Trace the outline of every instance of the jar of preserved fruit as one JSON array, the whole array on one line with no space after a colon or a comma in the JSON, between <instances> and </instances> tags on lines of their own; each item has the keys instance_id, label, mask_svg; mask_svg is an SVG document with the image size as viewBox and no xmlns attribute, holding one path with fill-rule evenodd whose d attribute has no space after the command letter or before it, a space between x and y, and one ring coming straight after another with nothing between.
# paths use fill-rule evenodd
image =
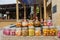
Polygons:
<instances>
[{"instance_id":1,"label":"jar of preserved fruit","mask_svg":"<svg viewBox=\"0 0 60 40\"><path fill-rule=\"evenodd\" d=\"M26 27L22 27L22 36L28 36L28 28Z\"/></svg>"},{"instance_id":2,"label":"jar of preserved fruit","mask_svg":"<svg viewBox=\"0 0 60 40\"><path fill-rule=\"evenodd\" d=\"M21 27L17 28L16 29L16 33L15 31L16 36L21 36L22 34Z\"/></svg>"},{"instance_id":3,"label":"jar of preserved fruit","mask_svg":"<svg viewBox=\"0 0 60 40\"><path fill-rule=\"evenodd\" d=\"M48 26L44 26L43 29L43 35L45 36L49 36L49 34L50 30L49 30Z\"/></svg>"},{"instance_id":4,"label":"jar of preserved fruit","mask_svg":"<svg viewBox=\"0 0 60 40\"><path fill-rule=\"evenodd\" d=\"M35 36L40 36L41 34L41 28L39 27L35 27Z\"/></svg>"},{"instance_id":5,"label":"jar of preserved fruit","mask_svg":"<svg viewBox=\"0 0 60 40\"><path fill-rule=\"evenodd\" d=\"M30 26L32 27L29 27L29 36L34 36L34 31L35 33L34 26Z\"/></svg>"},{"instance_id":6,"label":"jar of preserved fruit","mask_svg":"<svg viewBox=\"0 0 60 40\"><path fill-rule=\"evenodd\" d=\"M50 36L56 36L57 34L57 28L54 27L56 26L50 26Z\"/></svg>"},{"instance_id":7,"label":"jar of preserved fruit","mask_svg":"<svg viewBox=\"0 0 60 40\"><path fill-rule=\"evenodd\" d=\"M33 20L29 20L28 26L34 26Z\"/></svg>"}]
</instances>

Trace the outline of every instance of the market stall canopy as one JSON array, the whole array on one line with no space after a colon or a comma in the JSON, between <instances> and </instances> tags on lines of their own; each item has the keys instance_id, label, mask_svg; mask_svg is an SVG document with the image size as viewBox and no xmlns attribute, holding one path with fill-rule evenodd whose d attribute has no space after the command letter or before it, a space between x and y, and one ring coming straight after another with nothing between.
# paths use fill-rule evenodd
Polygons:
<instances>
[{"instance_id":1,"label":"market stall canopy","mask_svg":"<svg viewBox=\"0 0 60 40\"><path fill-rule=\"evenodd\" d=\"M30 5L39 4L37 5L43 4L43 0L18 0L21 2L26 5Z\"/></svg>"}]
</instances>

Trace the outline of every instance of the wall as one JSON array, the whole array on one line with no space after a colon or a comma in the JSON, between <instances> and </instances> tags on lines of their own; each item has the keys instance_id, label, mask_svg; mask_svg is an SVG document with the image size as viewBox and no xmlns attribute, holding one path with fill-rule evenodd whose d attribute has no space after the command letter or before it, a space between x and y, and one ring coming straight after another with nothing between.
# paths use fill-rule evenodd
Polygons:
<instances>
[{"instance_id":1,"label":"wall","mask_svg":"<svg viewBox=\"0 0 60 40\"><path fill-rule=\"evenodd\" d=\"M57 26L60 26L60 0L52 0L52 12L53 24ZM57 7L57 9L55 10L57 10L54 14L53 11L53 6L56 5Z\"/></svg>"}]
</instances>

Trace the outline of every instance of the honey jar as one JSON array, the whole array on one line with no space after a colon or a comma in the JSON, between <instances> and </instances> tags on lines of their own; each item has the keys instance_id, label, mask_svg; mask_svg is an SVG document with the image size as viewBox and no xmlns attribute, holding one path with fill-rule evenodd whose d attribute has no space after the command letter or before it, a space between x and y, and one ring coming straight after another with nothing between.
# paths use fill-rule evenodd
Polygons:
<instances>
[{"instance_id":1,"label":"honey jar","mask_svg":"<svg viewBox=\"0 0 60 40\"><path fill-rule=\"evenodd\" d=\"M22 33L21 28L20 26L20 28L16 28L15 36L16 35L17 36L21 36L22 35L21 31Z\"/></svg>"},{"instance_id":2,"label":"honey jar","mask_svg":"<svg viewBox=\"0 0 60 40\"><path fill-rule=\"evenodd\" d=\"M41 28L39 27L35 27L35 36L40 36L41 34Z\"/></svg>"},{"instance_id":3,"label":"honey jar","mask_svg":"<svg viewBox=\"0 0 60 40\"><path fill-rule=\"evenodd\" d=\"M29 29L29 36L34 36L34 30L35 32L34 27L35 26L30 26Z\"/></svg>"},{"instance_id":4,"label":"honey jar","mask_svg":"<svg viewBox=\"0 0 60 40\"><path fill-rule=\"evenodd\" d=\"M26 27L22 27L22 36L28 36L28 28Z\"/></svg>"}]
</instances>

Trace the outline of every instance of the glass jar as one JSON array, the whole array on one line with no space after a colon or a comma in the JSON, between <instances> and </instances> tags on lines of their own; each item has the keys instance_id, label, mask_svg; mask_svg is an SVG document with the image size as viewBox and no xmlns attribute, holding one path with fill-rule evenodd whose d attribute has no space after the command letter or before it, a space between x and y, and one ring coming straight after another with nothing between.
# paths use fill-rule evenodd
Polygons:
<instances>
[{"instance_id":1,"label":"glass jar","mask_svg":"<svg viewBox=\"0 0 60 40\"><path fill-rule=\"evenodd\" d=\"M57 28L54 27L56 26L50 26L50 36L56 36L57 34Z\"/></svg>"},{"instance_id":2,"label":"glass jar","mask_svg":"<svg viewBox=\"0 0 60 40\"><path fill-rule=\"evenodd\" d=\"M57 30L58 28L57 35L59 39L60 37L60 26L57 26Z\"/></svg>"},{"instance_id":3,"label":"glass jar","mask_svg":"<svg viewBox=\"0 0 60 40\"><path fill-rule=\"evenodd\" d=\"M48 26L43 26L43 35L45 36L49 36L49 34L50 30L49 30Z\"/></svg>"},{"instance_id":4,"label":"glass jar","mask_svg":"<svg viewBox=\"0 0 60 40\"><path fill-rule=\"evenodd\" d=\"M33 20L29 20L28 26L34 26Z\"/></svg>"},{"instance_id":5,"label":"glass jar","mask_svg":"<svg viewBox=\"0 0 60 40\"><path fill-rule=\"evenodd\" d=\"M47 22L48 21L44 20L44 26L47 26Z\"/></svg>"},{"instance_id":6,"label":"glass jar","mask_svg":"<svg viewBox=\"0 0 60 40\"><path fill-rule=\"evenodd\" d=\"M3 29L3 33L4 35L8 35L9 37L10 33L10 29Z\"/></svg>"},{"instance_id":7,"label":"glass jar","mask_svg":"<svg viewBox=\"0 0 60 40\"><path fill-rule=\"evenodd\" d=\"M30 28L29 26L29 36L34 36L34 30L35 32L34 27L35 26L31 26Z\"/></svg>"},{"instance_id":8,"label":"glass jar","mask_svg":"<svg viewBox=\"0 0 60 40\"><path fill-rule=\"evenodd\" d=\"M25 27L29 26L28 25L28 23L26 19L25 18L22 22L22 26Z\"/></svg>"},{"instance_id":9,"label":"glass jar","mask_svg":"<svg viewBox=\"0 0 60 40\"><path fill-rule=\"evenodd\" d=\"M20 21L16 23L16 27L21 27L22 25L21 21Z\"/></svg>"},{"instance_id":10,"label":"glass jar","mask_svg":"<svg viewBox=\"0 0 60 40\"><path fill-rule=\"evenodd\" d=\"M16 28L10 28L10 34L11 36L15 36L15 34Z\"/></svg>"},{"instance_id":11,"label":"glass jar","mask_svg":"<svg viewBox=\"0 0 60 40\"><path fill-rule=\"evenodd\" d=\"M35 36L40 36L41 34L41 28L39 27L35 27Z\"/></svg>"},{"instance_id":12,"label":"glass jar","mask_svg":"<svg viewBox=\"0 0 60 40\"><path fill-rule=\"evenodd\" d=\"M21 36L22 35L21 31L22 33L21 28L21 27L17 28L16 29L16 33L15 31L16 36Z\"/></svg>"},{"instance_id":13,"label":"glass jar","mask_svg":"<svg viewBox=\"0 0 60 40\"><path fill-rule=\"evenodd\" d=\"M26 27L22 27L22 36L28 36L28 28Z\"/></svg>"}]
</instances>

